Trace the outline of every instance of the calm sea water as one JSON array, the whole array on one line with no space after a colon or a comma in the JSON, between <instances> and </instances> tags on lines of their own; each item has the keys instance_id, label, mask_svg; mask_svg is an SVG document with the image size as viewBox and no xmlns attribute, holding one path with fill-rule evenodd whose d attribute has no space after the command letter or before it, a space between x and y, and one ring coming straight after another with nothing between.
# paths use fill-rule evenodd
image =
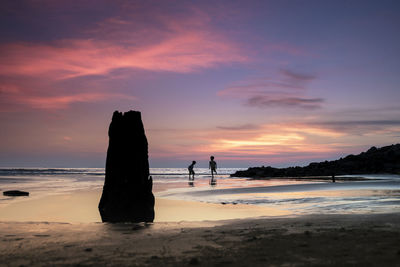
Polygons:
<instances>
[{"instance_id":1,"label":"calm sea water","mask_svg":"<svg viewBox=\"0 0 400 267\"><path fill-rule=\"evenodd\" d=\"M364 181L350 181L333 183L321 181L299 181L286 179L266 180L256 180L241 178L232 178L228 176L240 168L220 168L216 177L217 181L216 185L210 185L210 171L205 168L195 168L196 177L194 182L188 182L188 172L186 168L150 168L154 183L153 190L157 197L225 204L242 204L268 206L288 211L294 214L329 213L365 213L400 212L400 175L357 175L368 179ZM104 168L0 168L0 191L13 190L30 191L29 199L54 194L72 193L79 190L101 190L103 186L105 173ZM0 194L0 205L5 205L13 201L18 201L23 198L6 197Z\"/></svg>"},{"instance_id":2,"label":"calm sea water","mask_svg":"<svg viewBox=\"0 0 400 267\"><path fill-rule=\"evenodd\" d=\"M55 194L69 192L77 190L94 190L103 188L105 173L105 168L0 168L0 191L17 190L29 191L32 195ZM153 178L155 192L162 191L168 188L180 187L187 182L188 176L188 172L187 168L150 168L150 174ZM210 174L209 168L195 168L197 182L202 181L208 181ZM227 179L230 174L241 169L237 168L220 168L216 177L219 179ZM1 195L0 200L13 199Z\"/></svg>"}]
</instances>

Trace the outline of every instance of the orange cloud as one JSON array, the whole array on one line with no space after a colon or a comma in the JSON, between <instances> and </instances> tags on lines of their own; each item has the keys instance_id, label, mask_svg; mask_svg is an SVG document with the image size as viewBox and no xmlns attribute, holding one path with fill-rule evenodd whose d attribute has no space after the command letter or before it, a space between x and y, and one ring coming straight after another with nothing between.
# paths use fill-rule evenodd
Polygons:
<instances>
[{"instance_id":1,"label":"orange cloud","mask_svg":"<svg viewBox=\"0 0 400 267\"><path fill-rule=\"evenodd\" d=\"M299 160L320 155L324 155L340 151L339 145L336 138L345 137L345 133L313 125L284 123L272 123L262 125L255 127L251 125L236 127L219 127L215 129L201 130L197 129L193 131L189 130L169 133L165 132L161 134L150 131L150 139L161 139L160 144L156 143L157 149L151 149L153 157L167 157L172 154L183 160L195 156L201 158L206 158L211 154L218 155L221 159L232 160L244 159L262 161L287 162L289 158ZM162 144L164 139L168 139L168 145Z\"/></svg>"},{"instance_id":2,"label":"orange cloud","mask_svg":"<svg viewBox=\"0 0 400 267\"><path fill-rule=\"evenodd\" d=\"M254 154L278 154L287 151L301 151L305 153L310 152L324 152L331 151L332 149L329 145L321 143L314 144L315 139L322 140L325 138L328 143L333 138L344 135L342 133L331 130L313 126L313 128L305 124L281 124L273 124L263 125L256 129L243 132L226 131L217 133L220 137L213 140L206 149L239 153L247 152Z\"/></svg>"},{"instance_id":3,"label":"orange cloud","mask_svg":"<svg viewBox=\"0 0 400 267\"><path fill-rule=\"evenodd\" d=\"M348 121L320 122L312 121L301 123L274 123L255 125L250 123L241 125L221 126L210 129L148 130L150 155L152 158L169 159L173 154L176 159L184 161L192 160L207 161L210 155L216 156L218 160L222 160L226 162L248 162L252 164L267 165L279 165L283 163L290 165L308 163L312 161L338 158L353 153L358 153L367 149L369 144L385 145L389 142L395 143L398 138L395 134L399 132L399 120L389 120L387 121Z\"/></svg>"}]
</instances>

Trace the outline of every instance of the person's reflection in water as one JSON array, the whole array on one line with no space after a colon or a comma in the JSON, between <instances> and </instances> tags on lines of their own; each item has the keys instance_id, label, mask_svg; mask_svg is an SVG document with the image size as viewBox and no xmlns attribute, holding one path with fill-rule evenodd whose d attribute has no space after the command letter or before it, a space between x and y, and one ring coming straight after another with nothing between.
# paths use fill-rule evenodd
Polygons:
<instances>
[{"instance_id":1,"label":"person's reflection in water","mask_svg":"<svg viewBox=\"0 0 400 267\"><path fill-rule=\"evenodd\" d=\"M211 156L210 158L209 165L209 169L211 169L211 176L210 185L215 186L216 184L216 179L214 179L214 171L216 175L217 173L216 168L217 170L217 164L215 160L214 162L214 156Z\"/></svg>"},{"instance_id":2,"label":"person's reflection in water","mask_svg":"<svg viewBox=\"0 0 400 267\"><path fill-rule=\"evenodd\" d=\"M194 170L194 166L196 163L196 161L192 161L192 165L191 163L188 167L189 175L189 179L188 184L190 187L194 187L194 177L195 173Z\"/></svg>"}]
</instances>

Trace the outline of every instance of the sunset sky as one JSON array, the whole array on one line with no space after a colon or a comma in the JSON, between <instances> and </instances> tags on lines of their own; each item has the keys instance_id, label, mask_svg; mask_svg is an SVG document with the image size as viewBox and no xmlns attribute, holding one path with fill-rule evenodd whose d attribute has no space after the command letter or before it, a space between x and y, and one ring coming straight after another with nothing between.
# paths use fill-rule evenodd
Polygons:
<instances>
[{"instance_id":1,"label":"sunset sky","mask_svg":"<svg viewBox=\"0 0 400 267\"><path fill-rule=\"evenodd\" d=\"M0 1L0 165L12 167L104 167L108 141L107 131L114 110L141 110L149 145L150 167L187 167L193 159L198 162L197 167L207 167L209 155L214 155L220 167L242 167L268 165L277 167L306 164L310 162L335 159L351 153L357 154L373 146L377 147L398 143L400 138L400 1L324 1L298 0L284 1L63 1L43 0L19 1Z\"/></svg>"}]
</instances>

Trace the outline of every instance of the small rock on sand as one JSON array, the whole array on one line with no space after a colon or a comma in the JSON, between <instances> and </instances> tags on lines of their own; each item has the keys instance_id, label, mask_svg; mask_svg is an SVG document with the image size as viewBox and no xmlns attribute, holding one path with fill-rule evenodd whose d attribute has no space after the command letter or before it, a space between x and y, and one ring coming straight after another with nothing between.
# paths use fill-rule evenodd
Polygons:
<instances>
[{"instance_id":1,"label":"small rock on sand","mask_svg":"<svg viewBox=\"0 0 400 267\"><path fill-rule=\"evenodd\" d=\"M29 192L22 191L16 190L11 190L7 191L4 191L3 194L5 196L29 196Z\"/></svg>"}]
</instances>

